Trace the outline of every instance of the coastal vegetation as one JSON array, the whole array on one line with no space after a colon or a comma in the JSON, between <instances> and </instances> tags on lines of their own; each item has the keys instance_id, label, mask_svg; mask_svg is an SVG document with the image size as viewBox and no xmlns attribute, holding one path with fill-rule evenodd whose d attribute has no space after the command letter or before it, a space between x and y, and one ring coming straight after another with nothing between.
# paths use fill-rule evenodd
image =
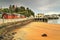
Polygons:
<instances>
[{"instance_id":1,"label":"coastal vegetation","mask_svg":"<svg viewBox=\"0 0 60 40\"><path fill-rule=\"evenodd\" d=\"M11 13L11 14L15 13L23 15L27 17L30 17L31 15L34 16L34 13L31 9L27 8L26 8L23 6L18 7L14 5L10 5L9 8L0 8L0 13L3 12L7 13Z\"/></svg>"}]
</instances>

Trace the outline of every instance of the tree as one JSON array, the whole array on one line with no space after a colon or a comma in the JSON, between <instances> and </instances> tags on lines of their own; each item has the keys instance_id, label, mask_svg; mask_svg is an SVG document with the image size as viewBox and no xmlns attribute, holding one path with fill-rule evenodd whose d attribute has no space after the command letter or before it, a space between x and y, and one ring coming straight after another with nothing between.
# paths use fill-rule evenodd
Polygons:
<instances>
[{"instance_id":1,"label":"tree","mask_svg":"<svg viewBox=\"0 0 60 40\"><path fill-rule=\"evenodd\" d=\"M32 13L30 14L34 16L34 12L31 10L29 11Z\"/></svg>"},{"instance_id":2,"label":"tree","mask_svg":"<svg viewBox=\"0 0 60 40\"><path fill-rule=\"evenodd\" d=\"M34 16L34 12L30 9L28 8L24 9L26 8L22 6L20 7L15 6L17 7L14 6L16 5L10 5L9 8L4 8L2 12L11 13L18 13L26 16L29 17L32 15Z\"/></svg>"},{"instance_id":3,"label":"tree","mask_svg":"<svg viewBox=\"0 0 60 40\"><path fill-rule=\"evenodd\" d=\"M9 9L8 8L4 8L3 11L4 12L9 13Z\"/></svg>"},{"instance_id":4,"label":"tree","mask_svg":"<svg viewBox=\"0 0 60 40\"><path fill-rule=\"evenodd\" d=\"M16 14L17 13L19 12L19 8L17 6L15 9Z\"/></svg>"},{"instance_id":5,"label":"tree","mask_svg":"<svg viewBox=\"0 0 60 40\"><path fill-rule=\"evenodd\" d=\"M10 13L14 13L16 8L15 9L15 5L10 5L9 7L9 11Z\"/></svg>"},{"instance_id":6,"label":"tree","mask_svg":"<svg viewBox=\"0 0 60 40\"><path fill-rule=\"evenodd\" d=\"M21 13L23 11L25 11L25 7L21 6L20 9Z\"/></svg>"},{"instance_id":7,"label":"tree","mask_svg":"<svg viewBox=\"0 0 60 40\"><path fill-rule=\"evenodd\" d=\"M28 17L32 15L34 16L34 12L28 8L26 9L27 11L27 15Z\"/></svg>"}]
</instances>

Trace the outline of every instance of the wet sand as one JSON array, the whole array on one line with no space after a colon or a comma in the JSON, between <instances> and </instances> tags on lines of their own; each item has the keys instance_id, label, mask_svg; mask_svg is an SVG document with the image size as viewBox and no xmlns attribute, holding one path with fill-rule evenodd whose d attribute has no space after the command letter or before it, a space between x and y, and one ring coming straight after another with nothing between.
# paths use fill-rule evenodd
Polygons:
<instances>
[{"instance_id":1,"label":"wet sand","mask_svg":"<svg viewBox=\"0 0 60 40\"><path fill-rule=\"evenodd\" d=\"M14 36L13 40L60 40L60 25L58 24L51 24L40 22L31 22L30 24L26 25L21 28L15 30L12 32L17 32ZM42 34L45 34L43 33L47 34L47 37L42 37Z\"/></svg>"}]
</instances>

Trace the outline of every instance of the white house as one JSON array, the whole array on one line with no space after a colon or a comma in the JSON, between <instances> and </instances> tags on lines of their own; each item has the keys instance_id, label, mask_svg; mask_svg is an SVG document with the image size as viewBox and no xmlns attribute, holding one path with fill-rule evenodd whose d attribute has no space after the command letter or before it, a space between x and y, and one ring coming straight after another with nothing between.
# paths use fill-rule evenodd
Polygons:
<instances>
[{"instance_id":1,"label":"white house","mask_svg":"<svg viewBox=\"0 0 60 40\"><path fill-rule=\"evenodd\" d=\"M40 14L35 15L35 18L43 18L44 16L44 14L42 13L38 13Z\"/></svg>"}]
</instances>

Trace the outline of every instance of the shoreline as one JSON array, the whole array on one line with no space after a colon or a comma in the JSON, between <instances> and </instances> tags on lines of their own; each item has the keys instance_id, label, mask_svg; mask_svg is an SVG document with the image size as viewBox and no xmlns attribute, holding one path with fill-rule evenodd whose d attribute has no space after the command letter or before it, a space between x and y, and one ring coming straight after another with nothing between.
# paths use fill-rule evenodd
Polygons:
<instances>
[{"instance_id":1,"label":"shoreline","mask_svg":"<svg viewBox=\"0 0 60 40\"><path fill-rule=\"evenodd\" d=\"M45 40L43 39L50 40L59 40L60 38L60 25L54 24L49 24L42 22L33 22L29 24L24 26L25 27L23 27L19 29L17 29L14 31L12 32L18 32L14 35L14 39L16 39L16 40L20 38L20 39L25 40L33 40L31 39L36 40ZM45 37L41 37L41 35L44 33L48 34L47 35L46 39ZM21 35L21 33L22 33L22 34ZM22 38L22 36L23 36L23 37Z\"/></svg>"}]
</instances>

